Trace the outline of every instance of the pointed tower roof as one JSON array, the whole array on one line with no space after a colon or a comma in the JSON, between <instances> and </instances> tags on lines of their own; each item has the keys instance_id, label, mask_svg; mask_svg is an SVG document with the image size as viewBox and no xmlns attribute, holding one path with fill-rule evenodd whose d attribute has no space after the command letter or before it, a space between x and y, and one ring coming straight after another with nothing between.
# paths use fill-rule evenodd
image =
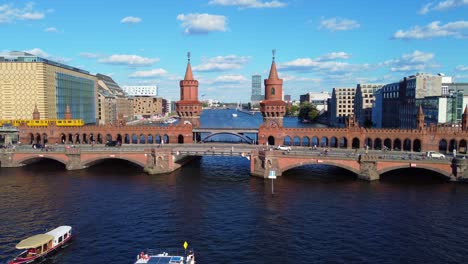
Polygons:
<instances>
[{"instance_id":1,"label":"pointed tower roof","mask_svg":"<svg viewBox=\"0 0 468 264\"><path fill-rule=\"evenodd\" d=\"M37 107L37 103L36 103L34 108L33 113L38 113L39 112Z\"/></svg>"},{"instance_id":2,"label":"pointed tower roof","mask_svg":"<svg viewBox=\"0 0 468 264\"><path fill-rule=\"evenodd\" d=\"M40 112L39 112L37 107L37 103L36 103L34 108L33 115L33 119L35 120L39 120L40 118Z\"/></svg>"},{"instance_id":3,"label":"pointed tower roof","mask_svg":"<svg viewBox=\"0 0 468 264\"><path fill-rule=\"evenodd\" d=\"M277 68L276 70L275 56L276 50L273 50L272 53L273 53L273 57L271 66L269 75L269 79L279 79L278 77Z\"/></svg>"},{"instance_id":4,"label":"pointed tower roof","mask_svg":"<svg viewBox=\"0 0 468 264\"><path fill-rule=\"evenodd\" d=\"M187 55L188 57L188 62L185 75L184 80L193 80L193 75L190 62L190 53L189 51Z\"/></svg>"},{"instance_id":5,"label":"pointed tower roof","mask_svg":"<svg viewBox=\"0 0 468 264\"><path fill-rule=\"evenodd\" d=\"M422 105L420 105L418 111L418 113L416 114L420 115L424 115L423 112Z\"/></svg>"}]
</instances>

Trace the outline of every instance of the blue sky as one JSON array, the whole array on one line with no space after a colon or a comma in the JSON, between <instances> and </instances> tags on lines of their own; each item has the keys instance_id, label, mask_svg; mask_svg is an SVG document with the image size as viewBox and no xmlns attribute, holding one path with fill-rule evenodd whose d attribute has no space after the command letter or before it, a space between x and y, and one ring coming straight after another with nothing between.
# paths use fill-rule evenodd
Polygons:
<instances>
[{"instance_id":1,"label":"blue sky","mask_svg":"<svg viewBox=\"0 0 468 264\"><path fill-rule=\"evenodd\" d=\"M2 37L0 51L21 50L97 73L110 75L121 85L143 84L159 86L159 95L174 100L179 99L179 80L183 77L187 61L186 53L190 50L195 78L199 80L199 99L217 99L223 101L249 101L251 90L251 75L260 73L265 79L271 63L271 50L275 49L280 78L284 79L284 91L295 99L307 92L331 91L333 87L355 87L357 83L390 83L417 72L438 73L454 76L457 82L468 82L468 0L363 1L309 0L188 0L78 1L48 0L28 1L0 1L0 33Z\"/></svg>"}]
</instances>

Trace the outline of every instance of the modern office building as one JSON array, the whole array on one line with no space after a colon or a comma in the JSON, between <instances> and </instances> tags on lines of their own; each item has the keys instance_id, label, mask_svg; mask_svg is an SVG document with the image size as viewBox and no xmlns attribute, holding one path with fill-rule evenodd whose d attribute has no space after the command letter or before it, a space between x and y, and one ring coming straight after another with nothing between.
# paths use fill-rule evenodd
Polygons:
<instances>
[{"instance_id":1,"label":"modern office building","mask_svg":"<svg viewBox=\"0 0 468 264\"><path fill-rule=\"evenodd\" d=\"M252 106L258 106L260 102L260 101L264 99L264 97L262 94L262 82L261 75L253 75L252 78L252 87L251 102Z\"/></svg>"},{"instance_id":2,"label":"modern office building","mask_svg":"<svg viewBox=\"0 0 468 264\"><path fill-rule=\"evenodd\" d=\"M144 96L134 96L133 99L134 115L138 117L143 117L147 118L151 117L155 115L162 115L163 111L163 98Z\"/></svg>"},{"instance_id":3,"label":"modern office building","mask_svg":"<svg viewBox=\"0 0 468 264\"><path fill-rule=\"evenodd\" d=\"M328 110L328 106L327 102L331 97L329 93L325 91L323 91L319 93L314 93L310 92L303 95L300 95L300 103L307 102L308 102L316 106L317 109L321 112L326 111Z\"/></svg>"},{"instance_id":4,"label":"modern office building","mask_svg":"<svg viewBox=\"0 0 468 264\"><path fill-rule=\"evenodd\" d=\"M375 100L374 93L382 88L383 84L357 84L356 93L354 104L354 112L356 120L361 126L364 126L372 124L372 108Z\"/></svg>"},{"instance_id":5,"label":"modern office building","mask_svg":"<svg viewBox=\"0 0 468 264\"><path fill-rule=\"evenodd\" d=\"M105 97L112 101L113 104L115 104L115 110L113 116L109 116L104 114L99 108L103 104L98 102L98 112L99 112L98 117L100 124L114 123L120 113L124 119L128 121L133 119L133 101L113 79L109 76L101 74L97 74L96 76L98 80L98 91L106 91L100 99L105 100Z\"/></svg>"},{"instance_id":6,"label":"modern office building","mask_svg":"<svg viewBox=\"0 0 468 264\"><path fill-rule=\"evenodd\" d=\"M131 96L149 96L156 97L157 95L157 86L155 85L153 86L123 86L123 89L125 93Z\"/></svg>"},{"instance_id":7,"label":"modern office building","mask_svg":"<svg viewBox=\"0 0 468 264\"><path fill-rule=\"evenodd\" d=\"M100 125L109 124L113 124L116 122L117 118L117 111L116 96L114 95L109 91L105 89L101 86L99 84L98 89L98 108L97 106L98 112L97 119Z\"/></svg>"},{"instance_id":8,"label":"modern office building","mask_svg":"<svg viewBox=\"0 0 468 264\"><path fill-rule=\"evenodd\" d=\"M37 106L41 119L61 119L65 117L65 112L68 105L73 118L78 119L83 119L86 124L95 123L97 112L97 78L86 71L57 62L42 58L35 55L23 52L11 52L0 55L0 119L30 119L35 106Z\"/></svg>"},{"instance_id":9,"label":"modern office building","mask_svg":"<svg viewBox=\"0 0 468 264\"><path fill-rule=\"evenodd\" d=\"M354 102L356 90L355 88L333 88L332 96L330 101L330 105L328 107L328 119L330 125L336 127L340 127L344 126L347 117L354 114Z\"/></svg>"}]
</instances>

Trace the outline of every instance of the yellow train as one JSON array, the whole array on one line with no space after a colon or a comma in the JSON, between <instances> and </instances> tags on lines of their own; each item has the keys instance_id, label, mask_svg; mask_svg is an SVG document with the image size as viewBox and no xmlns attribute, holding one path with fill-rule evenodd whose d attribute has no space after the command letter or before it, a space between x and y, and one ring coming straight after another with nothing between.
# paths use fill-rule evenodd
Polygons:
<instances>
[{"instance_id":1,"label":"yellow train","mask_svg":"<svg viewBox=\"0 0 468 264\"><path fill-rule=\"evenodd\" d=\"M26 123L27 126L32 127L47 127L50 123L55 123L56 126L61 127L78 127L83 126L85 125L83 119L68 119L70 120L62 119L50 119L44 120L22 119L18 119L16 120L0 120L0 126L8 126L8 125L17 127L22 123Z\"/></svg>"}]
</instances>

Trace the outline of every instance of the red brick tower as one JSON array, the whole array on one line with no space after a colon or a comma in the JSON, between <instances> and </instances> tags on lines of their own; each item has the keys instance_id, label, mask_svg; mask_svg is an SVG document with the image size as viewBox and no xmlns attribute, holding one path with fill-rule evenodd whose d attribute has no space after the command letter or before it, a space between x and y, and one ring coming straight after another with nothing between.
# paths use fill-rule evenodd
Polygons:
<instances>
[{"instance_id":1,"label":"red brick tower","mask_svg":"<svg viewBox=\"0 0 468 264\"><path fill-rule=\"evenodd\" d=\"M422 106L420 105L418 110L416 124L416 128L419 129L423 129L425 127L424 114L422 108Z\"/></svg>"},{"instance_id":2,"label":"red brick tower","mask_svg":"<svg viewBox=\"0 0 468 264\"><path fill-rule=\"evenodd\" d=\"M72 114L70 110L70 106L68 104L66 107L66 110L64 114L64 119L68 120L72 119Z\"/></svg>"},{"instance_id":3,"label":"red brick tower","mask_svg":"<svg viewBox=\"0 0 468 264\"><path fill-rule=\"evenodd\" d=\"M188 52L188 62L187 66L184 80L180 80L180 100L176 104L176 110L180 118L180 124L185 124L190 123L194 127L200 127L200 117L202 110L202 103L198 99L198 81L194 80L190 62L190 52Z\"/></svg>"},{"instance_id":4,"label":"red brick tower","mask_svg":"<svg viewBox=\"0 0 468 264\"><path fill-rule=\"evenodd\" d=\"M37 104L36 103L34 108L33 115L33 120L39 120L40 118L40 113L37 108Z\"/></svg>"},{"instance_id":5,"label":"red brick tower","mask_svg":"<svg viewBox=\"0 0 468 264\"><path fill-rule=\"evenodd\" d=\"M468 129L468 106L466 106L463 114L462 115L462 131L467 131Z\"/></svg>"},{"instance_id":6,"label":"red brick tower","mask_svg":"<svg viewBox=\"0 0 468 264\"><path fill-rule=\"evenodd\" d=\"M282 99L283 90L282 89L283 84L283 80L278 78L275 60L275 50L273 50L273 58L269 75L268 79L264 79L265 93L265 99L260 102L260 110L263 116L264 125L268 127L283 127L283 118L286 112L286 103Z\"/></svg>"}]
</instances>

